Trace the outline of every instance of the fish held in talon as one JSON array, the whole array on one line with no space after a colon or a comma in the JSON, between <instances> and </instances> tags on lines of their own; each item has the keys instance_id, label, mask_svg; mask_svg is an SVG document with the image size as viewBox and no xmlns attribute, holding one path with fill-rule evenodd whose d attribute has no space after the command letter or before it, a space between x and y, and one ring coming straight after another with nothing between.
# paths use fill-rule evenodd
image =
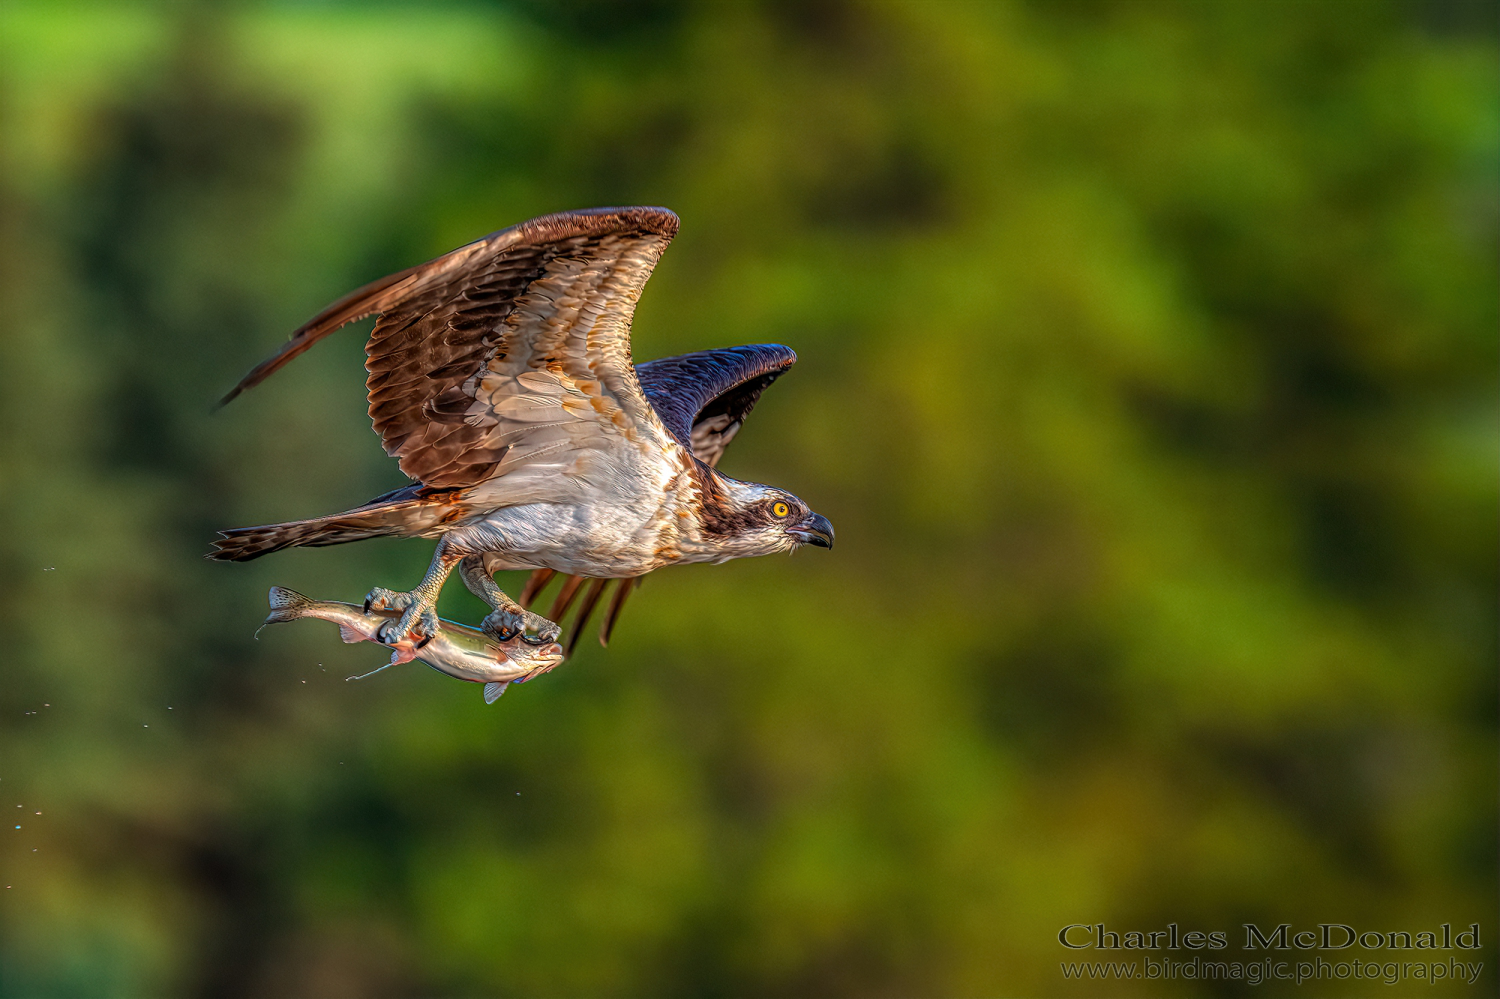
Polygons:
<instances>
[{"instance_id":1,"label":"fish held in talon","mask_svg":"<svg viewBox=\"0 0 1500 999\"><path fill-rule=\"evenodd\" d=\"M550 670L563 661L563 648L555 642L535 643L521 635L503 642L488 633L440 618L431 636L393 638L396 623L404 611L393 607L367 609L359 604L315 600L286 587L276 586L269 591L270 613L263 622L267 625L309 618L328 621L337 625L343 642L350 644L368 641L392 649L391 663L371 672L414 660L457 679L484 684L484 702L493 703L511 682L523 682Z\"/></svg>"}]
</instances>

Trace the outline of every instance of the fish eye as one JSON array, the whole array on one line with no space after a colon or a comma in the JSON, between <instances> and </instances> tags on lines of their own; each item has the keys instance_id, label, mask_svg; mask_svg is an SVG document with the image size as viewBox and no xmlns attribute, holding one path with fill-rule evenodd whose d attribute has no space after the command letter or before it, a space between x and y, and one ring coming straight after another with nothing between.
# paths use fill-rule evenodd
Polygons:
<instances>
[{"instance_id":1,"label":"fish eye","mask_svg":"<svg viewBox=\"0 0 1500 999\"><path fill-rule=\"evenodd\" d=\"M782 501L778 501L772 506L772 511L775 516L779 518L785 518L789 513L789 508L788 504Z\"/></svg>"}]
</instances>

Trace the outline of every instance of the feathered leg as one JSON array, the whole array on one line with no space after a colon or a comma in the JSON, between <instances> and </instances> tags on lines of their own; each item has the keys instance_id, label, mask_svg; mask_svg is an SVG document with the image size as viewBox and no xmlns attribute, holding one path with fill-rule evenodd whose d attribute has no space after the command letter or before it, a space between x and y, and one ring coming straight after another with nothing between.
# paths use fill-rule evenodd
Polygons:
<instances>
[{"instance_id":1,"label":"feathered leg","mask_svg":"<svg viewBox=\"0 0 1500 999\"><path fill-rule=\"evenodd\" d=\"M527 610L510 598L494 581L493 576L486 570L482 555L470 555L459 563L460 576L471 591L495 610L481 623L481 629L506 642L520 632L526 640L539 644L555 642L560 632L560 627L546 618Z\"/></svg>"}]
</instances>

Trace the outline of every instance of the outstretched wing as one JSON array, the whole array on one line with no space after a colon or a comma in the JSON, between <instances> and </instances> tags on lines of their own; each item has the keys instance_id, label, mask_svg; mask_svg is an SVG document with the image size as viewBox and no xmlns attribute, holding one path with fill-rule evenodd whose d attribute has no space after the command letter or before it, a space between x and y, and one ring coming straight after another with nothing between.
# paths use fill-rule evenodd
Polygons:
<instances>
[{"instance_id":1,"label":"outstretched wing","mask_svg":"<svg viewBox=\"0 0 1500 999\"><path fill-rule=\"evenodd\" d=\"M374 314L380 315L366 347L370 417L386 448L408 476L434 489L469 487L539 460L560 461L569 452L610 449L625 440L660 445L669 433L643 392L630 359L630 323L640 292L679 225L676 215L663 208L612 208L567 212L541 217L491 235L429 262L372 283L335 303L297 331L280 352L250 372L224 401L261 382L320 339L349 322Z\"/></svg>"},{"instance_id":2,"label":"outstretched wing","mask_svg":"<svg viewBox=\"0 0 1500 999\"><path fill-rule=\"evenodd\" d=\"M714 467L765 389L797 360L794 351L782 345L766 344L711 350L655 360L635 365L640 385L669 432L704 463ZM618 580L600 631L601 645L607 643L629 592L638 586L642 577ZM565 645L570 656L608 581L596 579L579 610ZM566 575L549 617L559 623L571 606L584 579ZM519 601L529 609L556 573L540 568L530 574Z\"/></svg>"},{"instance_id":3,"label":"outstretched wing","mask_svg":"<svg viewBox=\"0 0 1500 999\"><path fill-rule=\"evenodd\" d=\"M766 387L794 364L797 358L790 348L776 344L761 344L704 351L650 361L635 366L642 389L669 432L704 463L714 467Z\"/></svg>"}]
</instances>

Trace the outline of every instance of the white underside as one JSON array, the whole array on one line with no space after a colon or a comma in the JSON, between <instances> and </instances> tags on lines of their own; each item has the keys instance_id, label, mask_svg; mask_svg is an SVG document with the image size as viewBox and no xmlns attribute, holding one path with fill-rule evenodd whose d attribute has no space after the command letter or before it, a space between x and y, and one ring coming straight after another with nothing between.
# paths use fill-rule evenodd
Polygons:
<instances>
[{"instance_id":1,"label":"white underside","mask_svg":"<svg viewBox=\"0 0 1500 999\"><path fill-rule=\"evenodd\" d=\"M460 552L495 553L499 568L521 570L544 568L597 578L637 576L670 563L720 560L728 557L690 542L680 532L663 530L658 516L620 507L604 508L584 505L537 503L496 510L479 520L447 533L448 544Z\"/></svg>"},{"instance_id":2,"label":"white underside","mask_svg":"<svg viewBox=\"0 0 1500 999\"><path fill-rule=\"evenodd\" d=\"M510 503L444 533L450 550L459 554L493 553L489 564L505 569L524 570L543 568L595 578L634 577L671 564L715 562L791 549L795 544L778 529L735 537L705 537L698 515L702 503L684 453L674 445L655 453L626 449L624 456L546 475L531 470L524 499L512 491ZM750 500L767 491L767 487L725 479L723 488L745 494L739 499Z\"/></svg>"}]
</instances>

